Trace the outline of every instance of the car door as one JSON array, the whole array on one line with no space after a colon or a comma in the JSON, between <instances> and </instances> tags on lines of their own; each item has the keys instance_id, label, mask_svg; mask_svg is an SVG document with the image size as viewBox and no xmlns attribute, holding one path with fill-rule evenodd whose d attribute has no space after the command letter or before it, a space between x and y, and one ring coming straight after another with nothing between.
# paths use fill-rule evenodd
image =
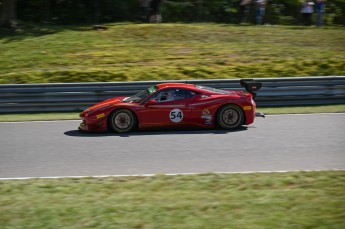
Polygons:
<instances>
[{"instance_id":1,"label":"car door","mask_svg":"<svg viewBox=\"0 0 345 229\"><path fill-rule=\"evenodd\" d=\"M145 108L141 113L141 123L142 127L147 127L170 126L178 126L183 125L189 122L191 109L189 105L192 99L193 93L190 91L184 89L174 88L170 88L159 91L146 103Z\"/></svg>"}]
</instances>

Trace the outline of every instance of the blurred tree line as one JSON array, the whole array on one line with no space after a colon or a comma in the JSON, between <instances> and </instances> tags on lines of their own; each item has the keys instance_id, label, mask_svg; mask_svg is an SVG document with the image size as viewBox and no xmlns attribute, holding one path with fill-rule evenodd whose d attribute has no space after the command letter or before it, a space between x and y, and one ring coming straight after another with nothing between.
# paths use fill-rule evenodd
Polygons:
<instances>
[{"instance_id":1,"label":"blurred tree line","mask_svg":"<svg viewBox=\"0 0 345 229\"><path fill-rule=\"evenodd\" d=\"M0 0L0 24L3 26L14 26L16 20L23 22L32 22L39 23L43 22L55 24L82 24L89 23L96 24L100 23L128 21L135 22L140 21L140 6L137 0ZM208 22L231 23L238 23L240 17L239 6L240 0L166 0L161 8L164 22ZM268 0L268 4L266 8L265 23L273 24L292 25L297 25L300 21L300 16L301 0ZM325 22L328 25L345 25L345 0L327 0ZM252 3L251 12L251 19L254 24L255 7Z\"/></svg>"}]
</instances>

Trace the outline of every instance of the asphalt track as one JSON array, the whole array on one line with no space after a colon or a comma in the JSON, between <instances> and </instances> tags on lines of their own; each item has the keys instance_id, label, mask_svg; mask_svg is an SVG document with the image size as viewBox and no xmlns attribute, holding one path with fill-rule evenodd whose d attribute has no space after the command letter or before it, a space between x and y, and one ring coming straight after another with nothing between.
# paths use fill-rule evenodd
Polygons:
<instances>
[{"instance_id":1,"label":"asphalt track","mask_svg":"<svg viewBox=\"0 0 345 229\"><path fill-rule=\"evenodd\" d=\"M0 178L37 177L83 176L156 174L227 172L272 171L315 170L345 169L345 114L315 114L311 115L284 115L268 116L264 119L258 117L253 125L236 131L206 130L147 131L121 135L112 133L98 134L83 134L76 131L79 121L34 122L0 123Z\"/></svg>"}]
</instances>

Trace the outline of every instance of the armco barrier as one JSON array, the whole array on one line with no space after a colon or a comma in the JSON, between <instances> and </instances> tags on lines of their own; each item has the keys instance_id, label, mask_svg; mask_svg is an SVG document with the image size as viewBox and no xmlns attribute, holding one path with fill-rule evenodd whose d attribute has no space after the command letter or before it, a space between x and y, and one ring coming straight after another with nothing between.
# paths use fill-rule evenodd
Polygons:
<instances>
[{"instance_id":1,"label":"armco barrier","mask_svg":"<svg viewBox=\"0 0 345 229\"><path fill-rule=\"evenodd\" d=\"M67 111L80 111L97 102L116 96L124 96L131 95L150 86L164 82L162 81L148 81L144 82L121 82L99 83L73 83L35 84L6 84L0 85L0 113L50 112ZM259 107L268 106L266 107L301 105L314 105L345 104L345 76L329 76L325 77L303 77L281 78L259 78L255 80L263 83L263 87L257 94L256 102ZM211 80L165 81L166 82L186 82L219 88L241 90L239 79L231 79L227 80Z\"/></svg>"}]
</instances>

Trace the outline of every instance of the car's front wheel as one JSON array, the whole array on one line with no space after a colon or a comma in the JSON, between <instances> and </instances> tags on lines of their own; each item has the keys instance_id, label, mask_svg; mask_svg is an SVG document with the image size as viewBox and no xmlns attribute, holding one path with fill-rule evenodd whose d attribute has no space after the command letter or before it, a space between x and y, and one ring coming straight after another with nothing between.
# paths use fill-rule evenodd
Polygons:
<instances>
[{"instance_id":1,"label":"car's front wheel","mask_svg":"<svg viewBox=\"0 0 345 229\"><path fill-rule=\"evenodd\" d=\"M109 117L109 125L110 129L116 132L121 133L126 133L131 131L135 128L137 123L137 119L134 113L131 111L127 109L121 109L113 111Z\"/></svg>"},{"instance_id":2,"label":"car's front wheel","mask_svg":"<svg viewBox=\"0 0 345 229\"><path fill-rule=\"evenodd\" d=\"M224 106L220 108L217 114L217 123L220 128L230 130L236 129L240 127L243 124L244 120L244 114L241 108L235 105L230 104Z\"/></svg>"}]
</instances>

